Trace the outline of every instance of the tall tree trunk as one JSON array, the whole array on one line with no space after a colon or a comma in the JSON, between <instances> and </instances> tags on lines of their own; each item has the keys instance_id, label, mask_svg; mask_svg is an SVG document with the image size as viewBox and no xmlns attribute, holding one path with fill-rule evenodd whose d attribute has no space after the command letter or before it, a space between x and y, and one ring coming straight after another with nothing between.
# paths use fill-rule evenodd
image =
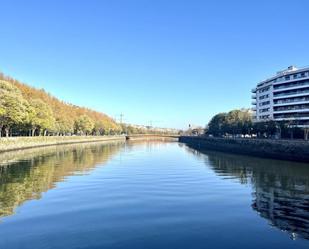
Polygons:
<instances>
[{"instance_id":1,"label":"tall tree trunk","mask_svg":"<svg viewBox=\"0 0 309 249\"><path fill-rule=\"evenodd\" d=\"M6 137L9 137L9 127L6 127L5 130Z\"/></svg>"},{"instance_id":2,"label":"tall tree trunk","mask_svg":"<svg viewBox=\"0 0 309 249\"><path fill-rule=\"evenodd\" d=\"M46 128L43 132L43 136L46 136L47 132Z\"/></svg>"}]
</instances>

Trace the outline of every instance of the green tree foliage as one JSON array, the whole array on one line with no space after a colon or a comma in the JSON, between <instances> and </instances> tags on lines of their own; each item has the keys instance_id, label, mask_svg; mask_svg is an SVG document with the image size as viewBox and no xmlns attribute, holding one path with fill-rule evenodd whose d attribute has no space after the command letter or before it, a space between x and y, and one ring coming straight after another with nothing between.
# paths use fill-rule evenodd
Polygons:
<instances>
[{"instance_id":1,"label":"green tree foliage","mask_svg":"<svg viewBox=\"0 0 309 249\"><path fill-rule=\"evenodd\" d=\"M94 125L93 132L95 135L104 135L109 133L109 129L111 129L111 126L110 128L106 122L105 123L103 119L98 119L100 120L95 121Z\"/></svg>"},{"instance_id":2,"label":"green tree foliage","mask_svg":"<svg viewBox=\"0 0 309 249\"><path fill-rule=\"evenodd\" d=\"M87 108L77 106L63 102L52 96L41 89L36 89L4 75L0 73L0 136L2 131L6 131L6 135L11 130L13 135L32 135L36 134L63 135L73 135L76 124L85 116L92 120L81 130L83 135L92 133L98 135L109 134L116 134L121 133L121 126L112 119L103 113L97 112Z\"/></svg>"},{"instance_id":3,"label":"green tree foliage","mask_svg":"<svg viewBox=\"0 0 309 249\"><path fill-rule=\"evenodd\" d=\"M39 135L42 131L45 136L48 130L53 130L55 127L55 121L52 109L44 102L42 100L38 99L32 99L34 100L30 100L30 105L29 107L30 111L28 112L30 117L29 120L32 129L32 133L33 135L35 131L39 131Z\"/></svg>"},{"instance_id":4,"label":"green tree foliage","mask_svg":"<svg viewBox=\"0 0 309 249\"><path fill-rule=\"evenodd\" d=\"M207 134L210 134L214 136L246 136L244 135L251 136L253 135L259 138L303 138L308 139L309 130L299 128L294 120L288 121L284 121L276 122L272 120L261 122L253 122L252 117L252 112L248 109L241 109L239 110L233 110L227 113L221 113L217 114L212 118L207 127Z\"/></svg>"},{"instance_id":5,"label":"green tree foliage","mask_svg":"<svg viewBox=\"0 0 309 249\"><path fill-rule=\"evenodd\" d=\"M93 121L90 117L86 115L81 115L75 122L75 129L77 134L84 134L89 135L92 131L94 127L94 123Z\"/></svg>"},{"instance_id":6,"label":"green tree foliage","mask_svg":"<svg viewBox=\"0 0 309 249\"><path fill-rule=\"evenodd\" d=\"M222 136L226 134L237 135L235 134L240 134L244 135L246 134L250 134L252 129L252 115L249 109L241 109L239 110L233 110L227 113L220 113L214 116L211 120L208 125L208 133L213 135L216 136Z\"/></svg>"},{"instance_id":7,"label":"green tree foliage","mask_svg":"<svg viewBox=\"0 0 309 249\"><path fill-rule=\"evenodd\" d=\"M208 125L208 127L207 129L209 134L211 134L215 136L219 136L224 135L224 134L226 131L225 127L226 125L227 113L218 113L220 114L216 114L211 120Z\"/></svg>"},{"instance_id":8,"label":"green tree foliage","mask_svg":"<svg viewBox=\"0 0 309 249\"><path fill-rule=\"evenodd\" d=\"M126 132L128 135L135 134L139 134L137 133L142 134L147 133L146 131L141 129L137 129L137 128L130 125L129 125L125 127Z\"/></svg>"},{"instance_id":9,"label":"green tree foliage","mask_svg":"<svg viewBox=\"0 0 309 249\"><path fill-rule=\"evenodd\" d=\"M74 130L74 121L68 117L64 116L61 116L57 118L55 125L55 131L57 135L63 135L61 136L68 134L73 134Z\"/></svg>"},{"instance_id":10,"label":"green tree foliage","mask_svg":"<svg viewBox=\"0 0 309 249\"><path fill-rule=\"evenodd\" d=\"M19 89L5 81L0 81L0 135L1 137L1 132L4 127L6 136L9 136L9 131L12 126L21 124L25 121L27 112L26 113L27 101L23 97Z\"/></svg>"}]
</instances>

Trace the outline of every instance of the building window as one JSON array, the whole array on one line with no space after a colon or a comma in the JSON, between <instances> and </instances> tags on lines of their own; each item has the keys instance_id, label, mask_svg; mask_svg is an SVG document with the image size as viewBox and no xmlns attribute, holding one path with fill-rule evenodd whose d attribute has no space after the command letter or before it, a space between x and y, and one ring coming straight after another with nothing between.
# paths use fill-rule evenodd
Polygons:
<instances>
[{"instance_id":1,"label":"building window","mask_svg":"<svg viewBox=\"0 0 309 249\"><path fill-rule=\"evenodd\" d=\"M298 89L290 90L282 92L274 93L274 97L286 96L290 95L299 94L304 94L309 93L309 89L308 87L306 88Z\"/></svg>"},{"instance_id":2,"label":"building window","mask_svg":"<svg viewBox=\"0 0 309 249\"><path fill-rule=\"evenodd\" d=\"M283 104L287 103L300 102L308 101L309 103L309 96L304 96L306 97L300 97L288 98L276 100L274 100L274 104Z\"/></svg>"},{"instance_id":3,"label":"building window","mask_svg":"<svg viewBox=\"0 0 309 249\"><path fill-rule=\"evenodd\" d=\"M285 80L290 80L290 76L285 76Z\"/></svg>"},{"instance_id":4,"label":"building window","mask_svg":"<svg viewBox=\"0 0 309 249\"><path fill-rule=\"evenodd\" d=\"M264 92L269 91L270 87L269 86L264 88L263 88L259 90L259 94L260 93Z\"/></svg>"},{"instance_id":5,"label":"building window","mask_svg":"<svg viewBox=\"0 0 309 249\"><path fill-rule=\"evenodd\" d=\"M302 113L292 113L280 114L276 114L275 113L274 118L309 118L309 114L308 112L304 112Z\"/></svg>"},{"instance_id":6,"label":"building window","mask_svg":"<svg viewBox=\"0 0 309 249\"><path fill-rule=\"evenodd\" d=\"M263 106L271 104L270 103L270 101L265 101L260 103L259 102L259 106Z\"/></svg>"},{"instance_id":7,"label":"building window","mask_svg":"<svg viewBox=\"0 0 309 249\"><path fill-rule=\"evenodd\" d=\"M291 82L289 83L279 84L274 86L274 88L275 90L280 89L282 89L292 87L307 85L309 85L309 80L300 80L298 81Z\"/></svg>"},{"instance_id":8,"label":"building window","mask_svg":"<svg viewBox=\"0 0 309 249\"><path fill-rule=\"evenodd\" d=\"M301 104L299 105L294 105L288 106L276 107L275 106L274 111L283 111L296 110L300 110L309 109L309 104Z\"/></svg>"},{"instance_id":9,"label":"building window","mask_svg":"<svg viewBox=\"0 0 309 249\"><path fill-rule=\"evenodd\" d=\"M263 108L265 109L261 109L260 108L259 113L269 112L270 108Z\"/></svg>"},{"instance_id":10,"label":"building window","mask_svg":"<svg viewBox=\"0 0 309 249\"><path fill-rule=\"evenodd\" d=\"M267 95L263 95L258 98L261 100L269 97L269 94L265 94Z\"/></svg>"}]
</instances>

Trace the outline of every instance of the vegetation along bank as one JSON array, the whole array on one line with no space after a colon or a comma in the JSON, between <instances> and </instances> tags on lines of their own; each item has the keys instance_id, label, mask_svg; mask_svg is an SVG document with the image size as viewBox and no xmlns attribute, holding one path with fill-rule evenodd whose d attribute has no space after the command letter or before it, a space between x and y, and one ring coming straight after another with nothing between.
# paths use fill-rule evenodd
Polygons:
<instances>
[{"instance_id":1,"label":"vegetation along bank","mask_svg":"<svg viewBox=\"0 0 309 249\"><path fill-rule=\"evenodd\" d=\"M5 75L0 72L0 136L10 137L25 136L62 136L85 135L93 135L100 136L104 135L135 134L143 134L148 133L159 134L170 133L172 130L130 125L122 123L118 123L113 119L104 113L65 102L55 97L48 93L43 89L37 89Z\"/></svg>"}]
</instances>

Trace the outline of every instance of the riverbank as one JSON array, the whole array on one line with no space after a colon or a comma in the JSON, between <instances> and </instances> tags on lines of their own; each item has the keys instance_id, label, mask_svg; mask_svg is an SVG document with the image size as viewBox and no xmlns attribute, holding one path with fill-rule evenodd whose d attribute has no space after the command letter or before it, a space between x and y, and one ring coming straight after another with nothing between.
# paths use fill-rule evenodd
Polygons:
<instances>
[{"instance_id":1,"label":"riverbank","mask_svg":"<svg viewBox=\"0 0 309 249\"><path fill-rule=\"evenodd\" d=\"M126 136L126 139L130 141L164 141L169 142L169 141L173 142L177 142L179 140L179 136L177 135L166 135L148 134L136 134L134 135L130 135Z\"/></svg>"},{"instance_id":2,"label":"riverbank","mask_svg":"<svg viewBox=\"0 0 309 249\"><path fill-rule=\"evenodd\" d=\"M179 141L184 143L195 149L204 149L215 150L225 152L241 154L261 157L268 158L287 160L305 162L309 162L309 141L293 140L281 140L259 139L242 139L220 138L197 137L195 136L183 136L179 138Z\"/></svg>"},{"instance_id":3,"label":"riverbank","mask_svg":"<svg viewBox=\"0 0 309 249\"><path fill-rule=\"evenodd\" d=\"M97 142L106 141L125 141L125 136L45 136L47 137L41 136L36 137L10 137L6 138L4 137L0 138L0 153L3 152L18 150L23 149L27 149L39 147L58 145L72 144L79 143Z\"/></svg>"}]
</instances>

